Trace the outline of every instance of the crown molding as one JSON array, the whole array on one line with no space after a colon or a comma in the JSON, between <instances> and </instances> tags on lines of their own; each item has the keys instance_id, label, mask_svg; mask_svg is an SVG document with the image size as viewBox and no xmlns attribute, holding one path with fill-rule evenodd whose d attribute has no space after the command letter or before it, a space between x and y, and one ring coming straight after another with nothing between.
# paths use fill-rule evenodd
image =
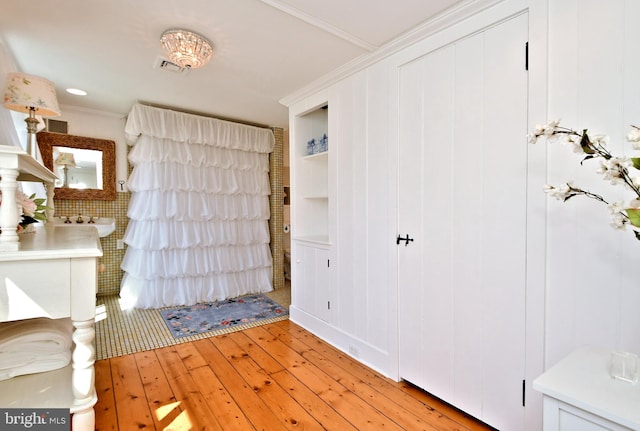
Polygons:
<instances>
[{"instance_id":1,"label":"crown molding","mask_svg":"<svg viewBox=\"0 0 640 431\"><path fill-rule=\"evenodd\" d=\"M350 43L364 49L369 52L376 50L378 46L372 44L338 28L326 22L289 5L285 4L278 0L260 0L264 3L285 13L294 17Z\"/></svg>"}]
</instances>

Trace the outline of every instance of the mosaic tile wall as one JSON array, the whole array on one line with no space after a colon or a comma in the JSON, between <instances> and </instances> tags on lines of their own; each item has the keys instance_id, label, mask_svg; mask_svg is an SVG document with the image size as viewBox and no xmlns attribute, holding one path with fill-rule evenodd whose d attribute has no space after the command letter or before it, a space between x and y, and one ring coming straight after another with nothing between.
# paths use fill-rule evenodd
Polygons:
<instances>
[{"instance_id":1,"label":"mosaic tile wall","mask_svg":"<svg viewBox=\"0 0 640 431\"><path fill-rule=\"evenodd\" d=\"M284 247L283 243L284 231L284 186L283 163L283 129L277 128L272 128L275 139L274 151L270 154L270 178L271 188L270 205L271 215L270 222L271 244L271 250L273 258L273 286L275 290L284 288Z\"/></svg>"},{"instance_id":2,"label":"mosaic tile wall","mask_svg":"<svg viewBox=\"0 0 640 431\"><path fill-rule=\"evenodd\" d=\"M100 238L104 256L98 261L105 266L105 271L98 273L98 296L118 294L123 273L119 266L126 250L117 250L117 239L122 239L128 223L127 210L131 194L127 192L117 192L115 201L68 200L54 199L55 216L70 216L72 220L76 219L78 214L82 214L83 219L88 220L89 217L94 216L116 218L116 230L109 236Z\"/></svg>"},{"instance_id":3,"label":"mosaic tile wall","mask_svg":"<svg viewBox=\"0 0 640 431\"><path fill-rule=\"evenodd\" d=\"M127 210L130 199L130 192L116 192L116 201L59 200L54 200L55 210L55 216L70 216L74 221L80 213L85 220L92 216L116 218L116 231L110 235L100 239L103 250L103 256L99 261L106 268L98 274L98 296L119 295L121 279L124 273L119 267L125 253L125 249L117 250L117 240L123 238L128 224ZM271 250L273 258L273 285L275 290L284 288L283 205L284 200L283 177L283 129L273 128L275 143L274 151L270 158L270 171L271 193L270 199L271 215L270 223L271 243Z\"/></svg>"}]
</instances>

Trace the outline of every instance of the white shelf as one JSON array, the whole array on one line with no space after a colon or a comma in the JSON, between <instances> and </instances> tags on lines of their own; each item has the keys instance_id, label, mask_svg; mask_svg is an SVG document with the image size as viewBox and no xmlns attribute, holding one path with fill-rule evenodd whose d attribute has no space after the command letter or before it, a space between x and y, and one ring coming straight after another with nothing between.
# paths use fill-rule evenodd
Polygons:
<instances>
[{"instance_id":1,"label":"white shelf","mask_svg":"<svg viewBox=\"0 0 640 431\"><path fill-rule=\"evenodd\" d=\"M330 159L328 150L312 154L307 153L307 143L311 138L325 135L329 132L328 127L328 110L325 103L312 110L306 110L302 113L293 117L292 152L292 193L290 202L292 206L292 216L291 223L295 228L294 233L317 244L329 244L329 209L331 205L331 193L329 189L329 167Z\"/></svg>"},{"instance_id":2,"label":"white shelf","mask_svg":"<svg viewBox=\"0 0 640 431\"><path fill-rule=\"evenodd\" d=\"M301 158L304 160L326 160L328 156L328 151L324 151L324 152L317 153L309 155L306 155Z\"/></svg>"},{"instance_id":3,"label":"white shelf","mask_svg":"<svg viewBox=\"0 0 640 431\"><path fill-rule=\"evenodd\" d=\"M48 183L53 183L58 177L52 172L37 161L30 155L20 148L12 146L0 145L0 166L7 169L13 169L19 171L17 181L43 182Z\"/></svg>"},{"instance_id":4,"label":"white shelf","mask_svg":"<svg viewBox=\"0 0 640 431\"><path fill-rule=\"evenodd\" d=\"M0 381L0 405L4 408L70 408L71 413L90 408L97 402L97 394L93 391L93 397L84 404L74 404L74 398L70 383L72 379L73 368L71 364L65 367L57 370L15 377L8 380Z\"/></svg>"}]
</instances>

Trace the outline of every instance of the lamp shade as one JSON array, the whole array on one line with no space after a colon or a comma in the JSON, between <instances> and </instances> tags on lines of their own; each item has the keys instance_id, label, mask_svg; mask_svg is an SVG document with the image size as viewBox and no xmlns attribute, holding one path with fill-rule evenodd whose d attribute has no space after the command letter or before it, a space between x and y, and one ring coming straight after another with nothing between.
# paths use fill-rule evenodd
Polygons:
<instances>
[{"instance_id":1,"label":"lamp shade","mask_svg":"<svg viewBox=\"0 0 640 431\"><path fill-rule=\"evenodd\" d=\"M72 166L72 167L76 166L75 158L73 153L64 152L60 152L58 156L54 162L56 165L65 166Z\"/></svg>"},{"instance_id":2,"label":"lamp shade","mask_svg":"<svg viewBox=\"0 0 640 431\"><path fill-rule=\"evenodd\" d=\"M33 110L39 115L47 117L59 116L61 113L58 103L54 84L47 79L36 76L20 73L9 73L7 76L7 84L3 101L3 106L10 110L28 113Z\"/></svg>"}]
</instances>

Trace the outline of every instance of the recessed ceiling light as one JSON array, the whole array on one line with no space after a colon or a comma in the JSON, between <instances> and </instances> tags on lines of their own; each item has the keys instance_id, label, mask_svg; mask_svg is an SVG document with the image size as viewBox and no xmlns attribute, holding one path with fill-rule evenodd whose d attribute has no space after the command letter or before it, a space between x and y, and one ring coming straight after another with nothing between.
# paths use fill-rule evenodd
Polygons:
<instances>
[{"instance_id":1,"label":"recessed ceiling light","mask_svg":"<svg viewBox=\"0 0 640 431\"><path fill-rule=\"evenodd\" d=\"M86 96L87 94L87 92L86 91L74 88L70 88L66 89L66 91L71 94L82 96Z\"/></svg>"}]
</instances>

